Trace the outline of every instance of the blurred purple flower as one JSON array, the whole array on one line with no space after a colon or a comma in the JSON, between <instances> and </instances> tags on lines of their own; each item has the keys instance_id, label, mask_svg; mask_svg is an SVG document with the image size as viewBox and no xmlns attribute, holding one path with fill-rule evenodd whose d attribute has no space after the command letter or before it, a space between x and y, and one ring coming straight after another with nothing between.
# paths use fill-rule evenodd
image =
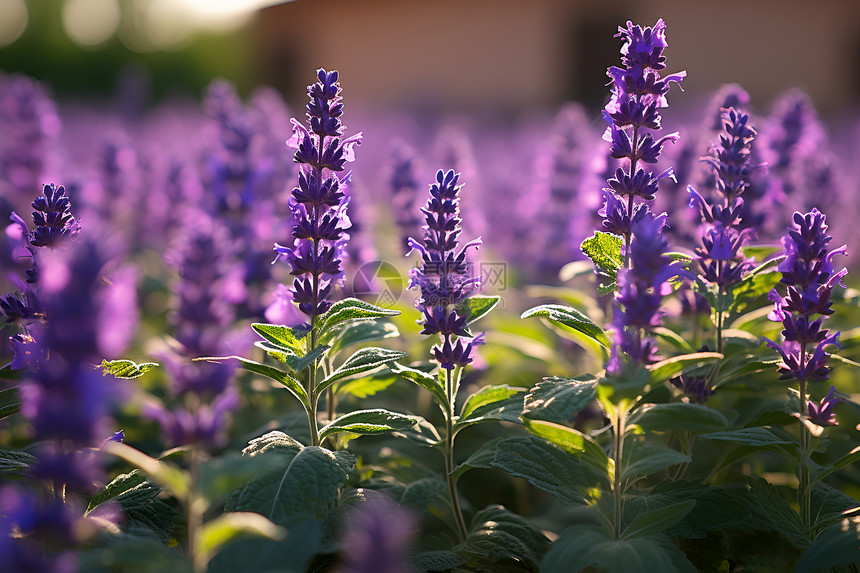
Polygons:
<instances>
[{"instance_id":1,"label":"blurred purple flower","mask_svg":"<svg viewBox=\"0 0 860 573\"><path fill-rule=\"evenodd\" d=\"M365 490L367 500L353 509L348 515L348 525L342 541L343 567L338 570L342 573L410 573L414 570L409 564L410 546L417 532L416 520L412 514L381 493Z\"/></svg>"}]
</instances>

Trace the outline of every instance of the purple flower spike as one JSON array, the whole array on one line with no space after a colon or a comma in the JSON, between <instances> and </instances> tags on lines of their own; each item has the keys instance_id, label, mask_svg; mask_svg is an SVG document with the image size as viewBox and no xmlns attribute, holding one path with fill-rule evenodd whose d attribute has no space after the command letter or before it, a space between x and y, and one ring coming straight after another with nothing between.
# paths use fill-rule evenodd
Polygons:
<instances>
[{"instance_id":1,"label":"purple flower spike","mask_svg":"<svg viewBox=\"0 0 860 573\"><path fill-rule=\"evenodd\" d=\"M294 240L292 245L275 245L276 259L285 258L291 267L291 274L295 276L293 283L293 299L301 311L311 319L326 312L331 305L328 299L333 287L343 276L341 261L346 242L349 237L345 232L351 225L346 214L349 197L347 193L349 174L341 178L335 174L343 170L345 163L354 160L354 146L360 143L361 134L342 139L344 128L340 120L343 110L337 72L320 69L317 75L319 81L308 88L307 114L310 130L293 118L294 135L287 141L287 145L297 149L293 160L301 166L297 187L293 189L290 206L295 222L292 233Z\"/></svg>"},{"instance_id":2,"label":"purple flower spike","mask_svg":"<svg viewBox=\"0 0 860 573\"><path fill-rule=\"evenodd\" d=\"M706 283L718 285L722 291L741 281L743 274L753 266L754 260L742 256L740 250L754 232L745 222L744 200L740 197L749 185L749 176L756 167L750 165L750 151L757 132L748 125L749 117L732 108L723 109L723 133L720 137L720 145L712 149L711 154L701 159L714 170L716 191L721 198L710 202L691 186L687 187L690 197L690 207L699 209L701 220L705 223L701 239L701 246L695 249L701 272L701 277Z\"/></svg>"},{"instance_id":3,"label":"purple flower spike","mask_svg":"<svg viewBox=\"0 0 860 573\"><path fill-rule=\"evenodd\" d=\"M669 106L666 97L671 83L680 83L687 73L682 72L661 77L660 72L666 68L663 51L666 46L664 21L660 18L653 28L636 26L628 21L626 28L619 27L617 36L625 39L621 49L623 68L612 66L606 71L612 82L612 96L602 114L608 125L603 138L610 142L610 157L625 161L608 182L605 206L599 214L604 217L603 226L611 232L622 234L629 239L638 208L634 203L634 196L650 202L654 197L660 180L667 177L674 179L673 171L669 169L657 175L640 167L638 163L651 164L656 163L666 142L675 142L679 137L676 132L659 138L649 132L662 129L659 109Z\"/></svg>"},{"instance_id":4,"label":"purple flower spike","mask_svg":"<svg viewBox=\"0 0 860 573\"><path fill-rule=\"evenodd\" d=\"M433 348L434 355L443 368L450 370L470 363L473 346L480 343L478 338L469 341L465 315L461 316L455 308L480 286L481 279L470 275L470 267L465 254L469 247L478 247L481 243L480 239L473 240L458 249L458 237L461 231L461 220L459 216L459 175L450 170L446 173L439 169L436 175L436 182L430 188L430 197L426 207L421 209L425 219L425 233L422 242L410 237L408 245L422 254L422 265L409 271L410 282L409 288L417 287L422 292L415 305L424 313L422 334L439 334L442 338L442 344Z\"/></svg>"},{"instance_id":5,"label":"purple flower spike","mask_svg":"<svg viewBox=\"0 0 860 573\"><path fill-rule=\"evenodd\" d=\"M816 209L806 214L795 213L793 218L794 224L782 241L787 255L778 268L782 273L781 282L787 286L787 293L783 297L774 288L768 297L774 304L774 310L768 315L771 320L782 322L785 342L781 345L767 339L767 345L778 352L783 359L779 367L782 379L797 379L803 381L824 381L828 379L830 369L826 366L829 356L823 348L829 344L837 344L838 333L830 335L827 329L822 328L823 320L833 313L831 295L836 284L842 285L842 279L847 273L846 269L834 270L833 259L836 254L845 254L845 246L828 251L827 248L832 239L827 233L826 217ZM812 319L816 315L822 315L816 319Z\"/></svg>"}]
</instances>

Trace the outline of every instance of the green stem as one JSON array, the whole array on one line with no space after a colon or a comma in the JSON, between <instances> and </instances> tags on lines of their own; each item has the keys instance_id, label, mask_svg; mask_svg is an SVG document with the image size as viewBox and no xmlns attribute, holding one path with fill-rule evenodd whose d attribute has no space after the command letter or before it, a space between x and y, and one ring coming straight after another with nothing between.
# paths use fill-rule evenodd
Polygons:
<instances>
[{"instance_id":1,"label":"green stem","mask_svg":"<svg viewBox=\"0 0 860 573\"><path fill-rule=\"evenodd\" d=\"M446 428L445 455L446 474L448 489L455 521L458 540L461 543L465 541L467 536L467 529L459 501L454 474L454 432L453 428L455 400L452 376L452 370L446 368L446 390L447 400L445 416Z\"/></svg>"},{"instance_id":2,"label":"green stem","mask_svg":"<svg viewBox=\"0 0 860 573\"><path fill-rule=\"evenodd\" d=\"M810 447L811 437L807 428L804 422L808 416L808 406L806 396L806 379L800 379L800 426L800 471L798 492L801 520L806 528L811 527L811 499L809 467L807 463L807 458L810 453ZM805 345L802 345L801 354L801 369L804 368L803 362L805 361Z\"/></svg>"},{"instance_id":3,"label":"green stem","mask_svg":"<svg viewBox=\"0 0 860 573\"><path fill-rule=\"evenodd\" d=\"M208 565L205 556L201 548L201 538L204 514L202 510L204 506L203 501L198 494L199 484L199 473L201 458L201 454L197 445L192 445L190 452L190 480L188 496L185 501L187 513L187 539L188 553L194 573L206 573Z\"/></svg>"},{"instance_id":4,"label":"green stem","mask_svg":"<svg viewBox=\"0 0 860 573\"><path fill-rule=\"evenodd\" d=\"M319 365L319 357L309 366L307 392L309 400L308 423L309 423L310 441L312 446L319 446L320 442L317 419L317 414L319 395L315 390L317 372ZM311 350L315 349L318 342L317 338L318 334L316 326L311 330Z\"/></svg>"},{"instance_id":5,"label":"green stem","mask_svg":"<svg viewBox=\"0 0 860 573\"><path fill-rule=\"evenodd\" d=\"M622 473L623 469L622 462L623 447L626 419L626 409L619 407L617 413L615 424L615 436L613 452L613 456L615 464L615 469L613 489L614 513L614 539L620 539L623 525L623 508Z\"/></svg>"}]
</instances>

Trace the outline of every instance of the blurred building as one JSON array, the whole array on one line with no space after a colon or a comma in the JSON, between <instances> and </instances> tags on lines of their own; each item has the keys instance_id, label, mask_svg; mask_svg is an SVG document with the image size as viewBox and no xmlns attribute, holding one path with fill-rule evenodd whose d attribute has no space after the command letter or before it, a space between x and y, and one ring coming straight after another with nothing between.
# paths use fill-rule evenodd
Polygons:
<instances>
[{"instance_id":1,"label":"blurred building","mask_svg":"<svg viewBox=\"0 0 860 573\"><path fill-rule=\"evenodd\" d=\"M597 106L606 95L606 67L617 63L620 42L611 36L627 20L650 26L661 16L667 22L669 71L688 70L685 90L695 93L710 91L729 81L739 83L752 93L754 105L766 107L777 94L796 86L808 92L823 112L853 106L860 101L860 0L723 0L719 2L664 0L615 0L611 1L567 0L297 0L262 9L254 23L264 81L280 88L294 101L300 101L316 67L341 69L353 105L357 102L383 107L478 110L489 107L503 110L548 105L574 98Z\"/></svg>"}]
</instances>

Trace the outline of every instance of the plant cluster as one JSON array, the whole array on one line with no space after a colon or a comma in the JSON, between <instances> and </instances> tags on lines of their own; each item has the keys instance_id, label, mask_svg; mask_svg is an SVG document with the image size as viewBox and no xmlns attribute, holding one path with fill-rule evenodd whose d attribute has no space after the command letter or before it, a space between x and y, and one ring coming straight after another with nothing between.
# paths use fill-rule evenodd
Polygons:
<instances>
[{"instance_id":1,"label":"plant cluster","mask_svg":"<svg viewBox=\"0 0 860 573\"><path fill-rule=\"evenodd\" d=\"M276 94L263 89L244 104L227 81L216 81L205 94L204 114L151 125L152 151L131 136L141 126L124 117L126 131L94 143L69 135L67 185L44 184L35 200L21 198L62 159L58 132L42 129L59 118L48 93L30 78L0 75L0 120L13 132L33 135L14 153L0 131L0 206L12 213L0 243L6 293L0 299L0 560L4 571L397 572L857 572L860 559L859 388L852 375L860 342L858 299L843 262L852 219L821 194L846 190L811 104L799 92L784 96L770 121L756 116L740 86L727 86L708 106L705 123L660 136L669 89L687 73L666 74L666 23L619 27L622 67L611 66L604 135L590 133L585 109L569 103L548 128L535 163L545 181L518 180L516 164L493 147L497 167L479 177L479 141L449 129L438 132L437 158L397 136L376 176L345 171L372 146L346 131L339 73L320 69L307 91L306 121L294 120ZM59 115L83 132L92 118ZM288 154L274 133L291 130ZM31 203L32 226L16 214Z\"/></svg>"}]
</instances>

